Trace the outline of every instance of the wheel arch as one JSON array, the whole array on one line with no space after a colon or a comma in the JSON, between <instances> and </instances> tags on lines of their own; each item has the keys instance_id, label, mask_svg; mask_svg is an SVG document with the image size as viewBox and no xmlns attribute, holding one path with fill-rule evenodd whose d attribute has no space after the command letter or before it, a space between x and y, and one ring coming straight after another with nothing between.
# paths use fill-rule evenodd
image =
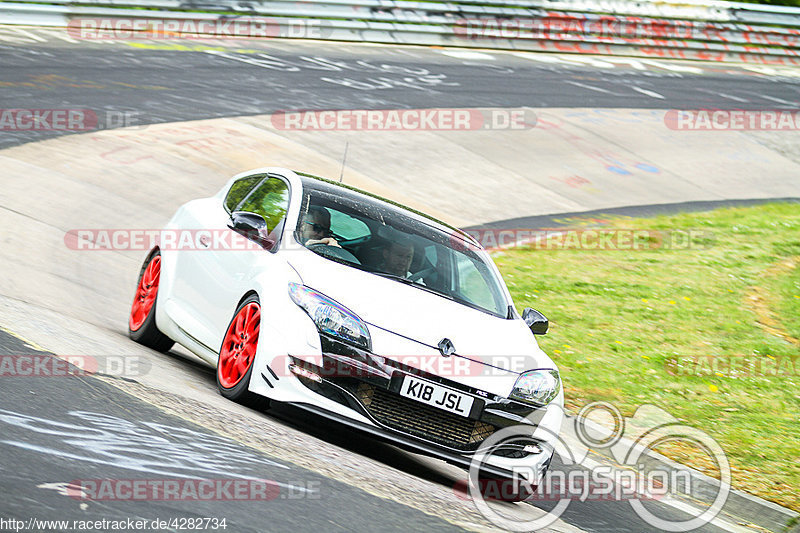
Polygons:
<instances>
[{"instance_id":1,"label":"wheel arch","mask_svg":"<svg viewBox=\"0 0 800 533\"><path fill-rule=\"evenodd\" d=\"M251 296L255 295L258 300L260 306L261 300L260 296L258 292L258 291L254 289L250 289L243 295L237 303L235 307L235 309L237 309L241 306L243 302Z\"/></svg>"}]
</instances>

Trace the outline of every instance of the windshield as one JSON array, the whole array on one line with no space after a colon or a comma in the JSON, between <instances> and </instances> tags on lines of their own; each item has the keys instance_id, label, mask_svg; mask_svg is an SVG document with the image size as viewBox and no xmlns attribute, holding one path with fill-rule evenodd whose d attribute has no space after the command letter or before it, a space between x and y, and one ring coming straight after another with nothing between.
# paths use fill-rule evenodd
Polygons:
<instances>
[{"instance_id":1,"label":"windshield","mask_svg":"<svg viewBox=\"0 0 800 533\"><path fill-rule=\"evenodd\" d=\"M343 189L336 192L306 188L294 238L308 249L328 259L420 289L503 318L507 317L509 307L500 280L485 253L473 248L454 233L448 233L409 215L401 209L385 202Z\"/></svg>"}]
</instances>

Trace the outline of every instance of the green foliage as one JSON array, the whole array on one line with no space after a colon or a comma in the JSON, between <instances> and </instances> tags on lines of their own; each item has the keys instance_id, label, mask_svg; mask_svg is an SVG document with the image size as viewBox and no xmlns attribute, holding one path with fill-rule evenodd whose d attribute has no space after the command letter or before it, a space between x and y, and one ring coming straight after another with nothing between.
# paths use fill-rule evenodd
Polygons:
<instances>
[{"instance_id":1,"label":"green foliage","mask_svg":"<svg viewBox=\"0 0 800 533\"><path fill-rule=\"evenodd\" d=\"M800 417L800 348L761 327L750 297L755 287L761 287L779 326L800 339L800 270L774 272L776 264L800 254L800 204L771 204L748 208L729 208L710 212L610 221L605 228L702 231L703 237L682 248L641 250L595 250L513 249L494 254L519 309L534 306L550 318L552 330L538 342L561 368L568 406L574 409L597 399L615 403L628 416L641 404L649 403L662 407L684 422L710 432L726 450L734 468L734 485L800 511L800 465ZM675 371L674 361L703 357L716 362L738 357L772 367L779 361L797 360L787 375L764 375L754 372L734 376L712 372Z\"/></svg>"}]
</instances>

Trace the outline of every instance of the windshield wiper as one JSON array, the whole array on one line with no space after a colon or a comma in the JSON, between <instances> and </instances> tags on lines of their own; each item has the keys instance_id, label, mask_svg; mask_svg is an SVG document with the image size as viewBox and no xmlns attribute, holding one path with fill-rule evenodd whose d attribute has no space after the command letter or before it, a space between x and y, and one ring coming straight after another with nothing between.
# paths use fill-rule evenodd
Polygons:
<instances>
[{"instance_id":1,"label":"windshield wiper","mask_svg":"<svg viewBox=\"0 0 800 533\"><path fill-rule=\"evenodd\" d=\"M454 297L435 290L425 285L409 279L405 277L385 272L373 271L372 273L382 277L398 281L407 285L413 286L431 293L453 301L457 301Z\"/></svg>"}]
</instances>

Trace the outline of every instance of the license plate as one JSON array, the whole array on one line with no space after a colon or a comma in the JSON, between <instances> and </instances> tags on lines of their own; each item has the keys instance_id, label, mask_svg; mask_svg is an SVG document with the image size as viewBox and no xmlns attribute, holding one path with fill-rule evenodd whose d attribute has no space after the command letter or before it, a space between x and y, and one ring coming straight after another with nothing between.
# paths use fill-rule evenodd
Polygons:
<instances>
[{"instance_id":1,"label":"license plate","mask_svg":"<svg viewBox=\"0 0 800 533\"><path fill-rule=\"evenodd\" d=\"M464 417L469 417L474 398L468 395L440 385L411 376L406 375L401 385L400 394L403 396Z\"/></svg>"}]
</instances>

